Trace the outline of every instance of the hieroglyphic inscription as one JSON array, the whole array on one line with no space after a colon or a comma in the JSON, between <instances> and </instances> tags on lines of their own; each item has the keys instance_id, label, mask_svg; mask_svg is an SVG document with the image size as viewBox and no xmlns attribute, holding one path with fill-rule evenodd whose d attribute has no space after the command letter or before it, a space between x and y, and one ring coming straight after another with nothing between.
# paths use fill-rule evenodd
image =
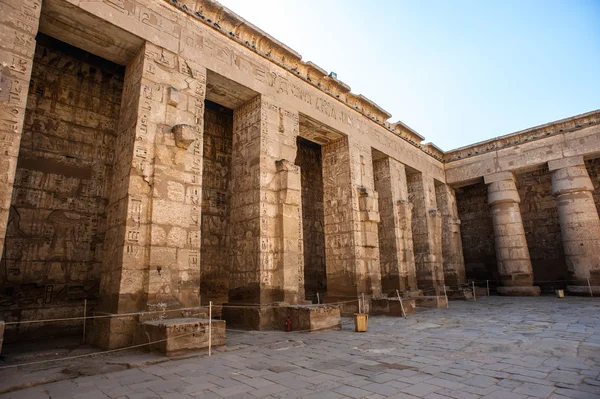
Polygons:
<instances>
[{"instance_id":1,"label":"hieroglyphic inscription","mask_svg":"<svg viewBox=\"0 0 600 399\"><path fill-rule=\"evenodd\" d=\"M217 302L226 302L228 297L230 261L230 247L229 226L231 207L231 164L233 121L233 112L214 103L207 102L204 118L204 171L202 193L202 236L201 257L202 261L201 294L203 302L210 300Z\"/></svg>"},{"instance_id":2,"label":"hieroglyphic inscription","mask_svg":"<svg viewBox=\"0 0 600 399\"><path fill-rule=\"evenodd\" d=\"M107 204L116 133L115 129L120 110L120 98L123 81L123 69L109 62L89 57L80 51L40 34L33 64L29 86L30 102L26 110L26 118L20 148L2 266L8 273L0 273L0 282L5 289L0 290L2 304L8 306L44 304L56 307L64 305L68 302L97 298L102 258L102 247L107 226ZM9 76L0 71L0 87L7 88L0 99L17 106L25 104L27 85L12 74L24 72L27 66L14 63ZM12 125L13 132L0 135L4 144L17 127Z\"/></svg>"}]
</instances>

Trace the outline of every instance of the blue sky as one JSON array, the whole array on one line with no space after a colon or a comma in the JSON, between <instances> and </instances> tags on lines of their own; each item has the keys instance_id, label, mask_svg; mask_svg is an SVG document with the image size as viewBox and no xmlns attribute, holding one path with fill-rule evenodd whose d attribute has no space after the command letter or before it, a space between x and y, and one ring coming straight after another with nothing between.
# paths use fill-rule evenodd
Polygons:
<instances>
[{"instance_id":1,"label":"blue sky","mask_svg":"<svg viewBox=\"0 0 600 399\"><path fill-rule=\"evenodd\" d=\"M328 71L336 71L339 79L350 85L354 93L365 95L392 114L391 122L401 120L444 150L448 150L527 128L600 108L600 0L464 0L458 1L436 0L360 0L219 0L222 4L300 53L305 61L312 61Z\"/></svg>"}]
</instances>

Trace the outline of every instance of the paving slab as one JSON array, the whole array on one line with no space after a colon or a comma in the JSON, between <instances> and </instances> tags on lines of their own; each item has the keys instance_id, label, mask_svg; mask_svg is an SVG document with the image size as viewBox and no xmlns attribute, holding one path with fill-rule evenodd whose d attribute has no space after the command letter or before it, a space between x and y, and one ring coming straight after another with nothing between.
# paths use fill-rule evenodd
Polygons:
<instances>
[{"instance_id":1,"label":"paving slab","mask_svg":"<svg viewBox=\"0 0 600 399\"><path fill-rule=\"evenodd\" d=\"M600 398L600 298L558 298L553 297L517 298L491 296L472 301L451 302L449 309L428 309L407 318L370 317L368 332L354 333L352 319L343 319L342 330L307 333L264 332L229 332L227 345L209 357L204 352L173 359L148 355L138 351L78 359L70 364L53 361L46 364L0 369L0 399L39 398L234 398L391 398L462 399ZM127 369L106 372L108 364L126 365ZM85 375L79 375L72 370L85 370ZM0 360L0 367L13 366Z\"/></svg>"}]
</instances>

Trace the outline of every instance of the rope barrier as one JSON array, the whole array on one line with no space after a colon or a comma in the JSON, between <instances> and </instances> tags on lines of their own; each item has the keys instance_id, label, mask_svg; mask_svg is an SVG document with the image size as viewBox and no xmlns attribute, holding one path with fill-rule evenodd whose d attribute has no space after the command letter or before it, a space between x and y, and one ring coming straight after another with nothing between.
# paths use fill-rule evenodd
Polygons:
<instances>
[{"instance_id":1,"label":"rope barrier","mask_svg":"<svg viewBox=\"0 0 600 399\"><path fill-rule=\"evenodd\" d=\"M196 311L204 309L209 311L209 306L200 306L196 307L191 307L175 309L168 309L152 311L142 311L126 313L106 314L87 316L59 318L35 320L15 321L9 321L5 322L5 326L29 324L76 321L119 317L142 316L156 314L164 314L173 312ZM353 298L345 301L338 301L330 303L309 304L295 305L302 307L321 307L336 306L360 301L359 297L347 296L341 296L335 295L334 298ZM474 284L486 284L488 297L490 293L490 283L500 284L500 280L470 280L467 283L455 285L458 289L470 290L474 288ZM270 306L270 304L265 304L223 305L225 304L218 305L214 304L211 306L223 309L241 309L258 308ZM424 294L431 293L435 296L444 296L441 290L445 290L446 285L440 285L440 287L434 286L417 288ZM543 281L534 281L533 285L544 283L560 283L577 282L582 283L582 280L547 280ZM366 296L367 298L372 299L372 296ZM271 305L275 308L278 305ZM409 299L412 297L406 297L405 299ZM589 280L587 285L590 285Z\"/></svg>"},{"instance_id":2,"label":"rope barrier","mask_svg":"<svg viewBox=\"0 0 600 399\"><path fill-rule=\"evenodd\" d=\"M64 318L19 321L5 322L5 326L12 325L42 323L85 320L118 317L126 317L140 315L147 315L159 313L164 314L168 312L191 311L203 309L209 309L209 306L202 306L198 307L190 308L168 309L159 311L145 311L116 314L110 314ZM230 308L240 309L259 308L269 306L269 304L262 305L258 304L250 304L246 305L212 305L213 307ZM291 306L308 307L326 307L340 305L358 301L358 299L353 299L355 300L342 301L326 304L291 305ZM271 307L275 308L279 306L274 305Z\"/></svg>"},{"instance_id":3,"label":"rope barrier","mask_svg":"<svg viewBox=\"0 0 600 399\"><path fill-rule=\"evenodd\" d=\"M171 312L186 311L190 311L202 309L208 309L208 306L199 306L201 307L186 308L172 309L168 309L157 311L143 311L127 313L113 314L109 314L90 316L86 316L66 318L45 319L41 320L29 320L25 321L5 322L5 325L27 324L38 323L50 322L67 321L84 320L100 318L120 317L124 317L140 315L147 315L151 314Z\"/></svg>"},{"instance_id":4,"label":"rope barrier","mask_svg":"<svg viewBox=\"0 0 600 399\"><path fill-rule=\"evenodd\" d=\"M168 341L168 340L181 338L187 336L197 333L197 331L192 332L173 337L171 337L146 343L134 345L127 347L103 351L86 354L70 356L65 357L56 359L50 359L38 361L16 364L14 365L0 366L0 370L19 367L54 362L58 361L71 360L80 358L89 357L122 351L133 349Z\"/></svg>"},{"instance_id":5,"label":"rope barrier","mask_svg":"<svg viewBox=\"0 0 600 399\"><path fill-rule=\"evenodd\" d=\"M48 363L89 357L106 355L106 354L124 351L143 347L167 341L181 338L192 335L198 332L197 330L192 332L172 337L140 344L133 345L126 347L86 354L69 356L55 359L49 359L4 366L0 366L0 370ZM256 330L242 330L227 328L225 328L226 333L232 332L241 333L247 333L252 334L257 333L266 334L276 332L278 330L268 330L264 331ZM304 330L294 330L289 332L297 333L301 333L317 331L321 331L325 329L308 329Z\"/></svg>"}]
</instances>

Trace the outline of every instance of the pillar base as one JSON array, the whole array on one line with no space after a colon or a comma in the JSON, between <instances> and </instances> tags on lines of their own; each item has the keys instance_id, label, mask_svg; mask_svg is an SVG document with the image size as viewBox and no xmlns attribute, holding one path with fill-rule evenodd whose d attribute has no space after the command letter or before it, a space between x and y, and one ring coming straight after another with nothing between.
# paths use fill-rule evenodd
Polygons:
<instances>
[{"instance_id":1,"label":"pillar base","mask_svg":"<svg viewBox=\"0 0 600 399\"><path fill-rule=\"evenodd\" d=\"M402 308L397 297L395 298L375 298L370 300L370 315L377 315L394 316L399 317L403 316L402 311L403 306L406 315L411 315L416 313L416 303L415 299L410 299L402 298Z\"/></svg>"},{"instance_id":2,"label":"pillar base","mask_svg":"<svg viewBox=\"0 0 600 399\"><path fill-rule=\"evenodd\" d=\"M134 341L140 344L138 337L144 323L159 319L166 321L171 319L186 318L192 318L196 319L208 317L208 309L197 308L199 309L179 310L167 310L161 311L149 310L145 313L133 314L135 315L122 316L117 313L108 313L96 312L93 316L102 316L97 318L87 320L86 325L86 342L101 349L106 350L121 348L133 345ZM145 333L141 343L148 342Z\"/></svg>"},{"instance_id":3,"label":"pillar base","mask_svg":"<svg viewBox=\"0 0 600 399\"><path fill-rule=\"evenodd\" d=\"M446 293L448 297L449 300L469 300L473 299L473 295L472 290L471 288L452 288L448 287ZM477 291L475 295L478 295ZM487 296L487 292L486 290L486 294Z\"/></svg>"},{"instance_id":4,"label":"pillar base","mask_svg":"<svg viewBox=\"0 0 600 399\"><path fill-rule=\"evenodd\" d=\"M444 296L423 296L415 298L417 307L436 308L444 308L448 306L448 299Z\"/></svg>"},{"instance_id":5,"label":"pillar base","mask_svg":"<svg viewBox=\"0 0 600 399\"><path fill-rule=\"evenodd\" d=\"M590 287L586 285L570 285L566 287L566 290L569 295L584 296L590 296ZM592 295L595 297L597 296L600 297L600 286L591 286Z\"/></svg>"},{"instance_id":6,"label":"pillar base","mask_svg":"<svg viewBox=\"0 0 600 399\"><path fill-rule=\"evenodd\" d=\"M358 303L358 297L354 300L350 299L347 296L343 297L329 296L325 296L323 300L325 304L335 304L339 307L341 316L344 317L352 317L356 313L361 313L364 311L359 310ZM370 300L369 298L365 296L366 307L365 312L367 313L369 312Z\"/></svg>"},{"instance_id":7,"label":"pillar base","mask_svg":"<svg viewBox=\"0 0 600 399\"><path fill-rule=\"evenodd\" d=\"M135 333L138 325L137 316L120 316L117 314L106 315L100 314L95 314L98 316L108 316L104 317L88 320L86 326L86 342L103 350L109 350L126 347L133 345Z\"/></svg>"},{"instance_id":8,"label":"pillar base","mask_svg":"<svg viewBox=\"0 0 600 399\"><path fill-rule=\"evenodd\" d=\"M423 294L422 290L417 289L413 290L401 291L400 294L402 298L415 298L423 296ZM392 297L394 296L389 296Z\"/></svg>"},{"instance_id":9,"label":"pillar base","mask_svg":"<svg viewBox=\"0 0 600 399\"><path fill-rule=\"evenodd\" d=\"M179 355L208 347L209 343L209 320L196 318L178 318L172 319L147 321L142 323L136 336L136 344L142 344L147 342L161 341L146 347L149 349L155 351L167 356L172 356ZM223 346L226 342L226 322L222 320L213 320L211 336L212 347Z\"/></svg>"},{"instance_id":10,"label":"pillar base","mask_svg":"<svg viewBox=\"0 0 600 399\"><path fill-rule=\"evenodd\" d=\"M541 291L539 286L504 286L502 287L498 287L497 290L498 295L509 296L540 296Z\"/></svg>"},{"instance_id":11,"label":"pillar base","mask_svg":"<svg viewBox=\"0 0 600 399\"><path fill-rule=\"evenodd\" d=\"M341 328L341 316L340 307L334 305L328 306L292 305L280 304L258 305L249 305L223 304L223 318L226 320L229 327L251 330L285 330L287 317L291 317L292 331L308 331L328 329L336 329Z\"/></svg>"}]
</instances>

